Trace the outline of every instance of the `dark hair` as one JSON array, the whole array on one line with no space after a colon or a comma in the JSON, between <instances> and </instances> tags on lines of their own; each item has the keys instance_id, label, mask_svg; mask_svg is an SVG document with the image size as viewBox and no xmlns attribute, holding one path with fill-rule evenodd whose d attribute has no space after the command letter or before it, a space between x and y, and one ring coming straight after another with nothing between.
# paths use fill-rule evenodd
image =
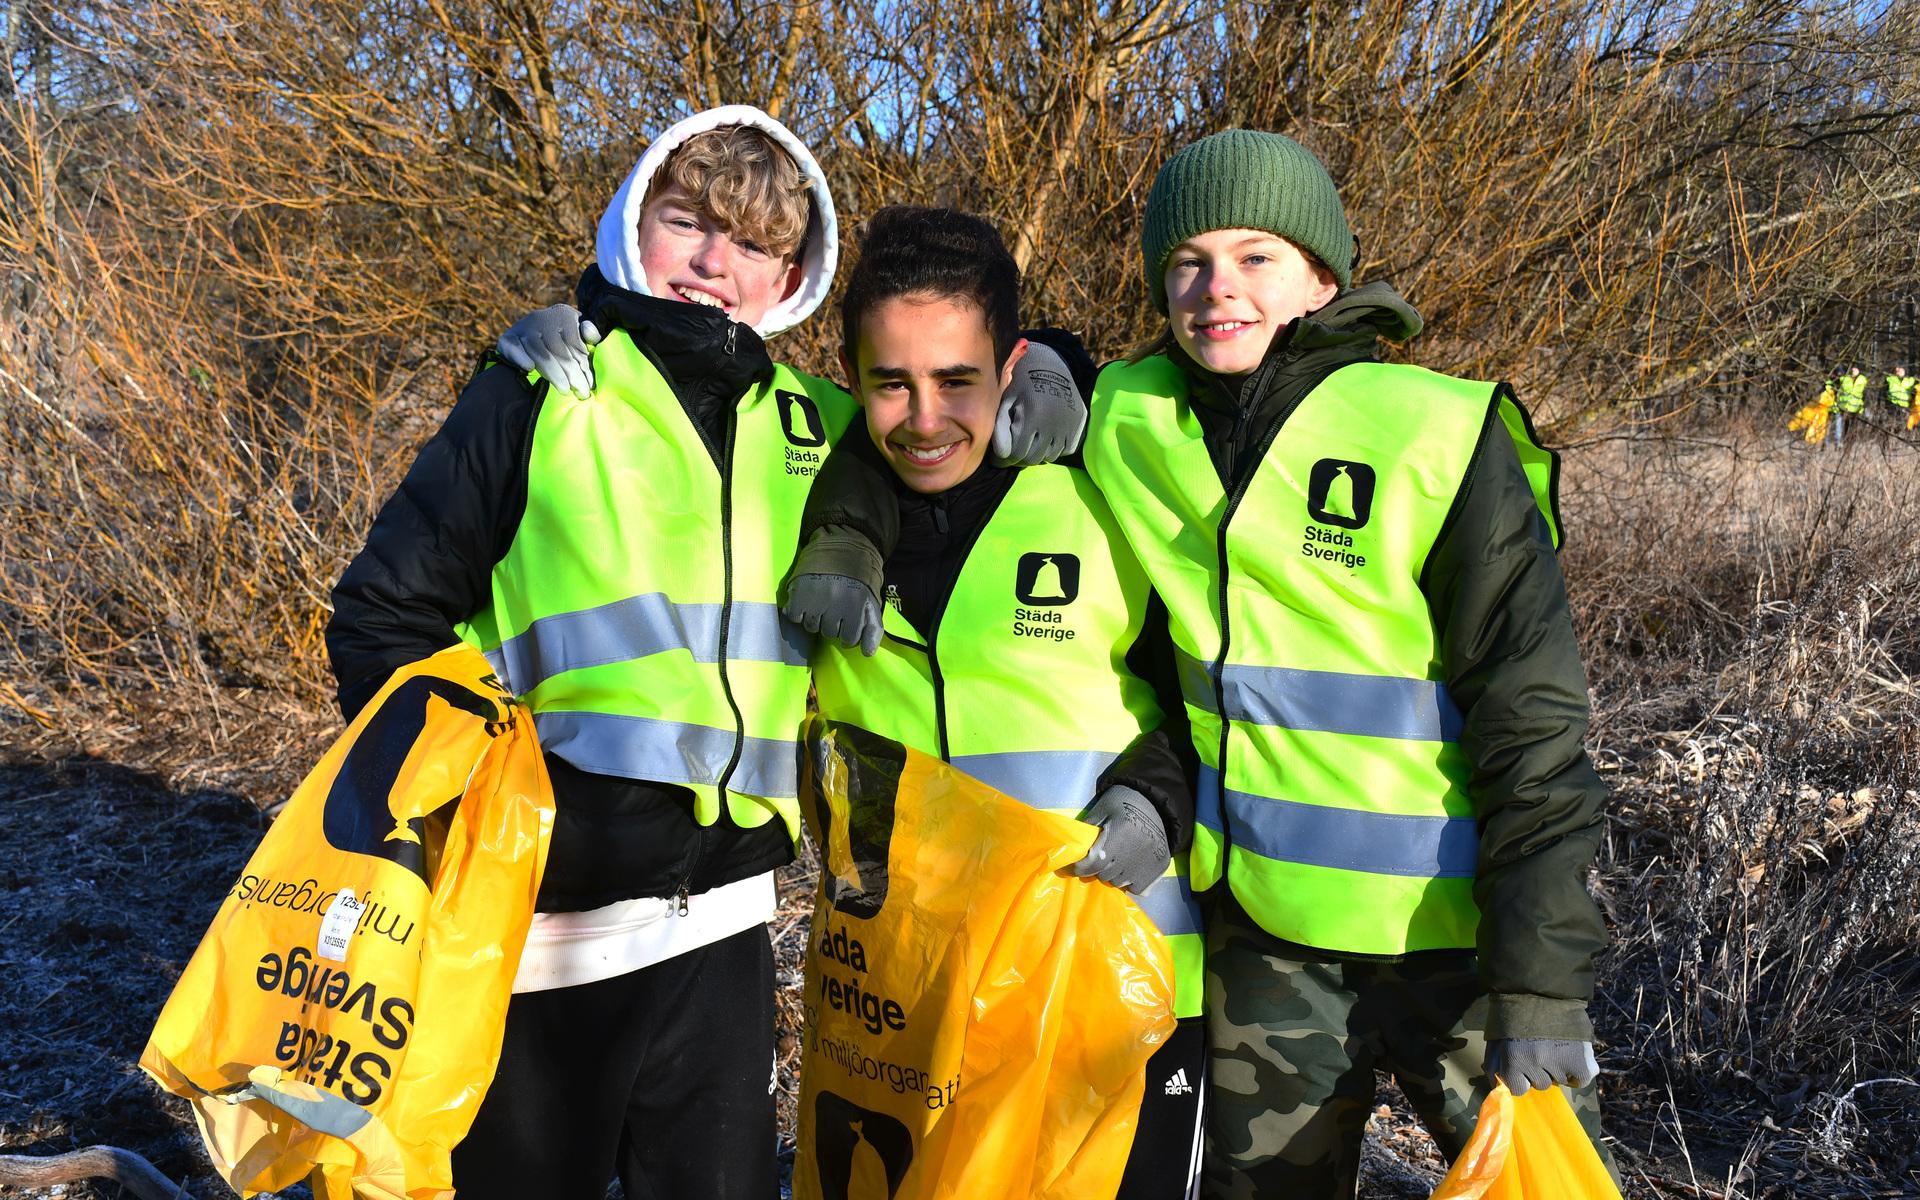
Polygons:
<instances>
[{"instance_id":1,"label":"dark hair","mask_svg":"<svg viewBox=\"0 0 1920 1200\"><path fill-rule=\"evenodd\" d=\"M850 272L841 304L843 347L848 361L856 365L860 321L871 308L899 296L927 295L962 299L980 309L993 343L996 367L1005 363L1018 336L1019 271L998 232L986 220L952 209L891 205L878 211L867 222L858 260Z\"/></svg>"}]
</instances>

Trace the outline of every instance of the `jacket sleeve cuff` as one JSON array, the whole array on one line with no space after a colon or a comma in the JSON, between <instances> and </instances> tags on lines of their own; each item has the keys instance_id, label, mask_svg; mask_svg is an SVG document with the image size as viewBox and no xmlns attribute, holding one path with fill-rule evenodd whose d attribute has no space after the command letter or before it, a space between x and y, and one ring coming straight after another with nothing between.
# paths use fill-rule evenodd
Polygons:
<instances>
[{"instance_id":1,"label":"jacket sleeve cuff","mask_svg":"<svg viewBox=\"0 0 1920 1200\"><path fill-rule=\"evenodd\" d=\"M1496 993L1489 994L1486 1036L1488 1041L1504 1039L1546 1039L1590 1042L1594 1040L1593 1028L1585 1003L1581 1001L1521 993Z\"/></svg>"},{"instance_id":2,"label":"jacket sleeve cuff","mask_svg":"<svg viewBox=\"0 0 1920 1200\"><path fill-rule=\"evenodd\" d=\"M795 577L805 574L825 574L850 578L865 584L876 598L884 594L884 561L879 551L867 536L850 526L830 524L821 526L812 536L796 558L791 574Z\"/></svg>"}]
</instances>

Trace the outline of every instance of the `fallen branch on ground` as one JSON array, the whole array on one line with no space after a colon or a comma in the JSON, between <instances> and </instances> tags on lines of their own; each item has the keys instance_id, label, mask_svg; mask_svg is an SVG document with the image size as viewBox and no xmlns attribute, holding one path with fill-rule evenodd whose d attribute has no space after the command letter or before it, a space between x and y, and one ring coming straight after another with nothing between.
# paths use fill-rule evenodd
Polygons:
<instances>
[{"instance_id":1,"label":"fallen branch on ground","mask_svg":"<svg viewBox=\"0 0 1920 1200\"><path fill-rule=\"evenodd\" d=\"M176 1200L187 1195L184 1187L170 1180L139 1154L111 1146L95 1146L68 1153L44 1157L9 1155L0 1157L0 1185L36 1188L91 1178L107 1178L119 1183L141 1200Z\"/></svg>"}]
</instances>

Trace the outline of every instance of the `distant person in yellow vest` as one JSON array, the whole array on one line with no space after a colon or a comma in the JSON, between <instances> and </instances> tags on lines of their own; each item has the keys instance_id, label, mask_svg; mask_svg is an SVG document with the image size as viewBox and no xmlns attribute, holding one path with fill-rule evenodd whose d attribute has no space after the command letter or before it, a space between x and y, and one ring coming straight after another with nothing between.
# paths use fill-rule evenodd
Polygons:
<instances>
[{"instance_id":1,"label":"distant person in yellow vest","mask_svg":"<svg viewBox=\"0 0 1920 1200\"><path fill-rule=\"evenodd\" d=\"M693 115L655 137L600 219L597 256L576 293L595 330L593 389L494 362L475 376L386 505L337 588L326 641L349 718L395 668L462 640L485 652L508 689L529 704L552 778L557 816L532 928L516 977L499 1065L469 1135L453 1150L454 1181L463 1200L600 1200L617 1174L628 1197L763 1200L777 1191L773 960L767 924L775 909L774 869L793 861L798 834L797 739L810 684L805 637L779 618L774 585L786 570L814 467L856 411L843 390L773 361L765 340L803 321L829 294L838 252L833 202L817 162L788 129L758 109L736 104Z\"/></svg>"},{"instance_id":2,"label":"distant person in yellow vest","mask_svg":"<svg viewBox=\"0 0 1920 1200\"><path fill-rule=\"evenodd\" d=\"M1102 830L1074 873L1130 891L1169 941L1175 973L1175 1031L1150 1059L1139 1125L1118 1195L1121 1200L1185 1200L1198 1176L1205 1052L1200 911L1185 877L1197 763L1189 740L1165 611L1100 494L1078 465L996 466L989 455L999 396L1020 359L1048 343L1081 388L1091 389L1095 366L1074 337L1052 329L1018 334L1018 270L998 233L983 219L948 209L892 207L871 217L842 302L842 366L865 415L865 437L848 436L842 446L886 482L898 529L882 567L881 637L854 646L821 637L812 658L820 714L936 756L1029 806L1079 816ZM871 592L841 575L802 573L792 579L785 611L794 621L818 631L850 588L858 612Z\"/></svg>"},{"instance_id":3,"label":"distant person in yellow vest","mask_svg":"<svg viewBox=\"0 0 1920 1200\"><path fill-rule=\"evenodd\" d=\"M1868 379L1858 366L1854 366L1839 378L1836 384L1832 442L1836 447L1843 446L1846 417L1859 416L1864 412Z\"/></svg>"},{"instance_id":4,"label":"distant person in yellow vest","mask_svg":"<svg viewBox=\"0 0 1920 1200\"><path fill-rule=\"evenodd\" d=\"M1915 407L1915 378L1908 375L1905 366L1896 366L1891 373L1885 376L1886 398L1890 405L1907 417L1907 428L1912 429L1920 420L1920 408Z\"/></svg>"}]
</instances>

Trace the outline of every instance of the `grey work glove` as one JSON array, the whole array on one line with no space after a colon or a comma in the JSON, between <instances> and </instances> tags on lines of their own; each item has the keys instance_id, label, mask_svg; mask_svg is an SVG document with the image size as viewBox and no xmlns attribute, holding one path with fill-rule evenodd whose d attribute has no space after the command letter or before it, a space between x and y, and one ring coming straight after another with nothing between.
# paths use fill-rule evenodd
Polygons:
<instances>
[{"instance_id":1,"label":"grey work glove","mask_svg":"<svg viewBox=\"0 0 1920 1200\"><path fill-rule=\"evenodd\" d=\"M1172 857L1163 819L1145 796L1135 789L1122 785L1111 785L1102 792L1082 818L1102 830L1082 860L1071 867L1075 876L1092 877L1137 894L1143 893L1166 872Z\"/></svg>"},{"instance_id":2,"label":"grey work glove","mask_svg":"<svg viewBox=\"0 0 1920 1200\"><path fill-rule=\"evenodd\" d=\"M868 538L851 527L827 523L817 529L794 559L782 609L786 618L810 632L834 638L850 648L858 646L866 657L875 655L883 635L883 613L876 595L884 580L884 562Z\"/></svg>"},{"instance_id":3,"label":"grey work glove","mask_svg":"<svg viewBox=\"0 0 1920 1200\"><path fill-rule=\"evenodd\" d=\"M1600 1072L1591 1042L1551 1039L1498 1039L1489 1043L1484 1062L1485 1073L1506 1083L1511 1093L1517 1098L1534 1088L1544 1088L1557 1085L1576 1089L1592 1082Z\"/></svg>"},{"instance_id":4,"label":"grey work glove","mask_svg":"<svg viewBox=\"0 0 1920 1200\"><path fill-rule=\"evenodd\" d=\"M789 585L787 599L782 611L787 618L812 633L835 639L851 648L857 646L864 656L871 657L877 652L883 633L883 618L879 600L864 583L846 576L829 574L804 574L793 577Z\"/></svg>"},{"instance_id":5,"label":"grey work glove","mask_svg":"<svg viewBox=\"0 0 1920 1200\"><path fill-rule=\"evenodd\" d=\"M590 348L601 340L601 332L573 306L562 303L538 310L520 319L501 335L495 347L502 357L523 370L536 371L555 388L583 397L590 395L595 385Z\"/></svg>"},{"instance_id":6,"label":"grey work glove","mask_svg":"<svg viewBox=\"0 0 1920 1200\"><path fill-rule=\"evenodd\" d=\"M997 465L1034 465L1051 462L1079 446L1087 422L1088 410L1064 361L1055 351L1037 342L1029 342L1026 352L1015 365L1013 375L998 410L990 449Z\"/></svg>"}]
</instances>

